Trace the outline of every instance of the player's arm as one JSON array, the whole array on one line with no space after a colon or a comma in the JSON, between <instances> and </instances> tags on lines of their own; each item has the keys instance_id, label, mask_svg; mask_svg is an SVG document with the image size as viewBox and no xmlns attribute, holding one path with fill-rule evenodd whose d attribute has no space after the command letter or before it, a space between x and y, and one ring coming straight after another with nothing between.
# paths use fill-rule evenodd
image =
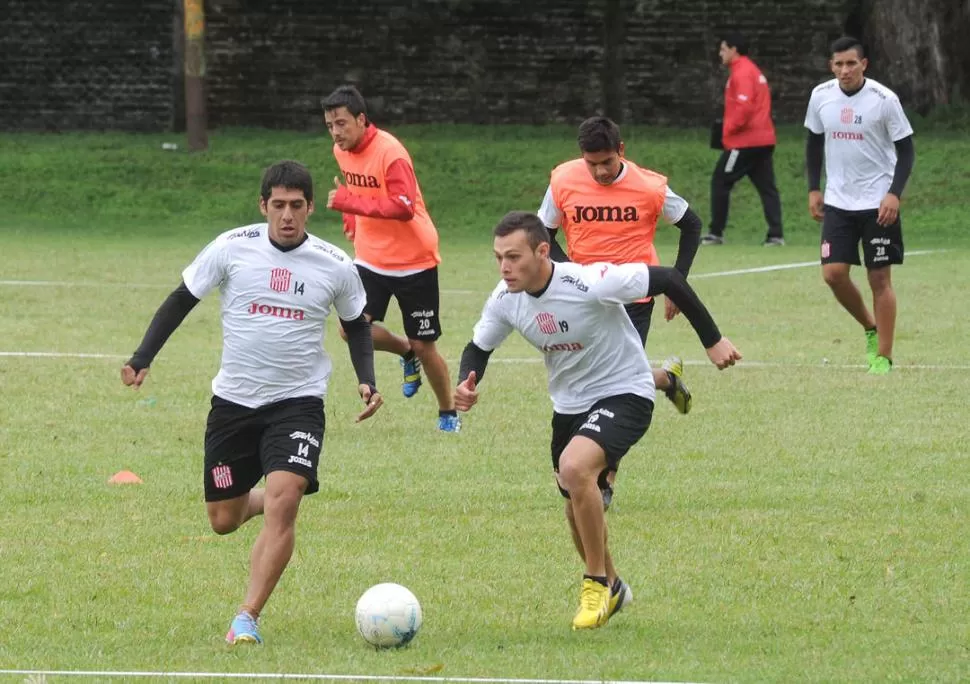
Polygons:
<instances>
[{"instance_id":1,"label":"player's arm","mask_svg":"<svg viewBox=\"0 0 970 684\"><path fill-rule=\"evenodd\" d=\"M825 128L819 112L817 89L812 92L807 108L804 125L808 132L806 140L805 157L805 166L809 192L808 202L810 215L817 221L822 221L824 216L824 207L823 196L821 192L821 178L824 160Z\"/></svg>"},{"instance_id":2,"label":"player's arm","mask_svg":"<svg viewBox=\"0 0 970 684\"><path fill-rule=\"evenodd\" d=\"M346 214L403 221L410 221L414 215L417 192L417 182L413 167L405 159L398 159L390 163L385 172L385 182L386 194L379 197L366 197L353 194L347 186L339 183L339 178L335 178L336 188L328 202L328 207Z\"/></svg>"},{"instance_id":3,"label":"player's arm","mask_svg":"<svg viewBox=\"0 0 970 684\"><path fill-rule=\"evenodd\" d=\"M678 307L693 327L713 363L723 369L741 358L740 354L731 342L721 334L709 311L681 273L674 268L641 264L629 264L617 265L600 263L589 266L583 273L583 279L589 286L590 295L604 302L627 304L646 296L664 295Z\"/></svg>"},{"instance_id":4,"label":"player's arm","mask_svg":"<svg viewBox=\"0 0 970 684\"><path fill-rule=\"evenodd\" d=\"M570 262L569 257L558 242L557 237L562 218L562 211L556 204L551 190L551 186L548 186L541 205L537 213L540 219L548 230L550 238L550 258L555 262Z\"/></svg>"},{"instance_id":5,"label":"player's arm","mask_svg":"<svg viewBox=\"0 0 970 684\"><path fill-rule=\"evenodd\" d=\"M373 415L383 405L383 399L376 387L376 381L374 365L374 350L371 324L363 314L366 301L366 294L356 267L350 261L344 261L342 272L343 277L333 303L341 327L346 335L349 354L358 382L358 391L366 406L355 420L359 422Z\"/></svg>"},{"instance_id":6,"label":"player's arm","mask_svg":"<svg viewBox=\"0 0 970 684\"><path fill-rule=\"evenodd\" d=\"M676 226L681 232L676 260L674 266L686 278L689 272L699 247L702 229L702 222L699 216L691 209L686 200L667 188L662 211L665 219Z\"/></svg>"},{"instance_id":7,"label":"player's arm","mask_svg":"<svg viewBox=\"0 0 970 684\"><path fill-rule=\"evenodd\" d=\"M648 290L649 297L663 294L678 307L694 328L710 359L718 368L723 370L742 358L741 354L727 338L722 336L711 314L682 274L677 269L658 266L648 266L650 284Z\"/></svg>"},{"instance_id":8,"label":"player's arm","mask_svg":"<svg viewBox=\"0 0 970 684\"><path fill-rule=\"evenodd\" d=\"M502 313L500 300L507 293L501 284L486 303L481 317L475 326L472 338L465 347L460 360L458 382L454 395L455 408L461 411L468 411L477 403L478 397L477 384L484 375L490 355L508 336L514 328Z\"/></svg>"},{"instance_id":9,"label":"player's arm","mask_svg":"<svg viewBox=\"0 0 970 684\"><path fill-rule=\"evenodd\" d=\"M897 161L894 169L894 173L889 193L894 195L900 199L912 171L915 161L915 151L912 134L902 139L895 141L894 145L897 153Z\"/></svg>"},{"instance_id":10,"label":"player's arm","mask_svg":"<svg viewBox=\"0 0 970 684\"><path fill-rule=\"evenodd\" d=\"M809 194L809 210L812 217L817 221L821 221L823 217L823 197L821 191L821 178L824 159L824 133L816 133L809 129L806 140L805 156L806 162L806 171Z\"/></svg>"},{"instance_id":11,"label":"player's arm","mask_svg":"<svg viewBox=\"0 0 970 684\"><path fill-rule=\"evenodd\" d=\"M171 335L200 300L191 293L183 281L166 299L157 310L140 344L131 357L122 368L122 380L125 385L134 385L136 389L142 384L150 366L156 356Z\"/></svg>"},{"instance_id":12,"label":"player's arm","mask_svg":"<svg viewBox=\"0 0 970 684\"><path fill-rule=\"evenodd\" d=\"M382 398L376 387L376 378L374 364L374 352L371 323L362 314L352 320L340 319L340 324L346 334L349 353L354 370L357 378L361 396L366 405L365 409L357 418L357 422L367 418L375 412L383 402Z\"/></svg>"}]
</instances>

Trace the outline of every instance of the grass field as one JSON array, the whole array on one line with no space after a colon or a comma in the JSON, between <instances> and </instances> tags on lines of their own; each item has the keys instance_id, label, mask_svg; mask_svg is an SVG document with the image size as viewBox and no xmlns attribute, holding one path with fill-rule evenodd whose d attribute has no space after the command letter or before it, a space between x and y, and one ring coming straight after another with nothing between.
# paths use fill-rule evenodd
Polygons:
<instances>
[{"instance_id":1,"label":"grass field","mask_svg":"<svg viewBox=\"0 0 970 684\"><path fill-rule=\"evenodd\" d=\"M289 156L312 165L322 200L335 169L326 142L311 135L244 130L216 133L206 156L161 151L164 135L0 135L0 388L0 669L305 673L727 682L962 681L970 677L970 569L966 398L970 392L970 364L962 348L970 329L963 303L970 281L965 221L970 141L945 130L918 133L916 171L903 208L908 251L923 251L893 273L900 304L895 373L882 379L865 375L862 331L839 309L813 266L731 274L725 272L816 261L818 229L806 212L799 131L785 130L776 158L790 246L765 251L758 199L747 185L734 192L728 246L701 249L691 279L724 330L746 357L731 371L715 371L686 322L655 319L647 353L655 363L674 352L686 357L695 410L684 418L661 400L650 433L624 460L610 528L611 548L636 601L602 631L571 633L580 575L548 464L549 404L540 356L515 337L493 355L477 407L458 436L435 433L435 404L427 387L412 401L401 397L396 359L380 354L377 375L388 404L372 422L353 424L359 400L346 352L331 328L326 342L335 360L319 493L303 503L294 558L263 616L265 647L228 649L221 639L243 591L257 520L227 538L209 531L202 504L201 445L211 378L219 366L220 338L217 297L202 302L168 343L139 394L121 386L117 373L186 263L218 232L255 220L260 168ZM442 240L443 348L453 370L495 276L489 230L508 208L536 209L553 165L575 153L571 128L401 128ZM671 186L707 218L707 185L715 154L704 147L705 132L629 129L629 156L670 176ZM355 632L352 606L366 587L381 581L403 582L422 600L426 623L410 648L393 652L370 651ZM337 218L320 207L310 230L344 247ZM121 468L142 476L141 486L111 487L105 481ZM661 258L673 260L678 231L660 229Z\"/></svg>"}]
</instances>

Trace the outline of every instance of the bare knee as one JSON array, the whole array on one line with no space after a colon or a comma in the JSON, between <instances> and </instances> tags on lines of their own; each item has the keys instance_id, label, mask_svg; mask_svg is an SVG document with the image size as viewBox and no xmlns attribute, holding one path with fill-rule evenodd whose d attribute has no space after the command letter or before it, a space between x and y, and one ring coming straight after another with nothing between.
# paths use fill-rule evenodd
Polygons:
<instances>
[{"instance_id":1,"label":"bare knee","mask_svg":"<svg viewBox=\"0 0 970 684\"><path fill-rule=\"evenodd\" d=\"M413 353L423 362L437 355L437 348L435 342L431 342L414 340L409 340Z\"/></svg>"},{"instance_id":2,"label":"bare knee","mask_svg":"<svg viewBox=\"0 0 970 684\"><path fill-rule=\"evenodd\" d=\"M831 288L837 288L850 281L848 265L842 264L825 264L822 268L822 274L824 282Z\"/></svg>"},{"instance_id":3,"label":"bare knee","mask_svg":"<svg viewBox=\"0 0 970 684\"><path fill-rule=\"evenodd\" d=\"M304 493L308 484L305 478L288 472L276 471L269 474L264 502L264 524L281 532L294 529L298 510ZM269 478L274 479L271 483Z\"/></svg>"},{"instance_id":4,"label":"bare knee","mask_svg":"<svg viewBox=\"0 0 970 684\"><path fill-rule=\"evenodd\" d=\"M883 267L885 268L872 269L867 272L867 276L870 287L874 294L878 295L892 289L890 267Z\"/></svg>"},{"instance_id":5,"label":"bare knee","mask_svg":"<svg viewBox=\"0 0 970 684\"><path fill-rule=\"evenodd\" d=\"M241 517L231 510L225 509L209 510L209 519L212 530L217 534L222 535L226 535L235 531L240 527L242 522Z\"/></svg>"}]
</instances>

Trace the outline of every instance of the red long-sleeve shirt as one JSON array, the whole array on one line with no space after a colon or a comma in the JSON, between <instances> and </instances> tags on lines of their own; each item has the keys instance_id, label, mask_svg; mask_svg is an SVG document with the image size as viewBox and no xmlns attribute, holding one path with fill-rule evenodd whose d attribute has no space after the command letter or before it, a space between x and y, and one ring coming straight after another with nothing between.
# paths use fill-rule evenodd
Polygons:
<instances>
[{"instance_id":1,"label":"red long-sleeve shirt","mask_svg":"<svg viewBox=\"0 0 970 684\"><path fill-rule=\"evenodd\" d=\"M775 129L771 117L771 96L767 80L756 65L747 56L740 56L729 65L730 73L725 89L725 98L722 139L724 149L732 149L758 147L776 145Z\"/></svg>"},{"instance_id":2,"label":"red long-sleeve shirt","mask_svg":"<svg viewBox=\"0 0 970 684\"><path fill-rule=\"evenodd\" d=\"M352 242L356 231L356 215L395 220L408 221L414 217L414 206L417 189L416 175L412 166L401 158L392 162L385 171L386 195L378 197L367 197L353 194L346 185L341 185L335 196L332 208L343 213L344 233ZM378 128L368 124L361 142L349 153L356 154L362 153L377 135Z\"/></svg>"}]
</instances>

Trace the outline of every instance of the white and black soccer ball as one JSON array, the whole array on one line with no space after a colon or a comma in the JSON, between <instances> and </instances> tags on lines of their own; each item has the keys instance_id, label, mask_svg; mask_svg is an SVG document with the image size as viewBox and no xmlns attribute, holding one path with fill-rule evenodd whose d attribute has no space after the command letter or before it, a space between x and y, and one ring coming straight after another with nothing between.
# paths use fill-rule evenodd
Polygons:
<instances>
[{"instance_id":1,"label":"white and black soccer ball","mask_svg":"<svg viewBox=\"0 0 970 684\"><path fill-rule=\"evenodd\" d=\"M394 583L382 583L371 587L361 596L356 605L355 613L356 625L359 633L368 643L377 648L390 648L406 646L414 637L422 625L422 610L420 604L414 594L404 586Z\"/></svg>"}]
</instances>

